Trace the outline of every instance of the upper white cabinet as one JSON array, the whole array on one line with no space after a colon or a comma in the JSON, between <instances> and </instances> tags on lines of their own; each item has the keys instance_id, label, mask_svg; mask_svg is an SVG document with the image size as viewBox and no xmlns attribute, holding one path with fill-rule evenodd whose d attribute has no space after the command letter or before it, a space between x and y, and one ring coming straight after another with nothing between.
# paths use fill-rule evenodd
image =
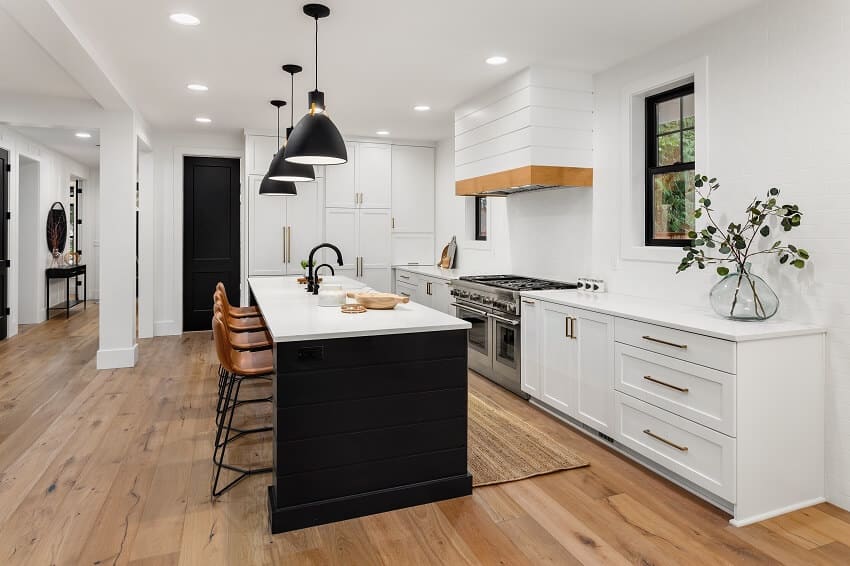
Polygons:
<instances>
[{"instance_id":1,"label":"upper white cabinet","mask_svg":"<svg viewBox=\"0 0 850 566\"><path fill-rule=\"evenodd\" d=\"M434 231L435 169L435 149L430 147L392 145L392 197L393 229L395 233L427 233Z\"/></svg>"},{"instance_id":2,"label":"upper white cabinet","mask_svg":"<svg viewBox=\"0 0 850 566\"><path fill-rule=\"evenodd\" d=\"M325 251L325 261L333 265L336 273L360 280L365 284L379 291L389 292L391 285L390 262L391 257L390 226L390 212L386 209L363 209L327 208L325 212L326 226L326 241L337 245L343 255L344 264L341 268L336 265L335 256L332 251Z\"/></svg>"},{"instance_id":3,"label":"upper white cabinet","mask_svg":"<svg viewBox=\"0 0 850 566\"><path fill-rule=\"evenodd\" d=\"M367 143L360 143L358 148L357 165L357 190L359 194L358 205L363 208L391 208L392 152L392 146L387 144Z\"/></svg>"},{"instance_id":4,"label":"upper white cabinet","mask_svg":"<svg viewBox=\"0 0 850 566\"><path fill-rule=\"evenodd\" d=\"M277 137L251 135L246 137L246 167L248 175L257 175L264 176L268 170L272 159L279 149Z\"/></svg>"},{"instance_id":5,"label":"upper white cabinet","mask_svg":"<svg viewBox=\"0 0 850 566\"><path fill-rule=\"evenodd\" d=\"M296 183L298 194L294 196L268 195L259 195L259 187L263 177L252 175L249 179L249 274L253 276L297 274L303 272L299 261L306 259L313 246L320 243L322 231L321 199L320 180L316 181Z\"/></svg>"},{"instance_id":6,"label":"upper white cabinet","mask_svg":"<svg viewBox=\"0 0 850 566\"><path fill-rule=\"evenodd\" d=\"M352 208L357 206L356 169L358 150L358 144L351 142L346 142L346 147L348 155L348 160L345 164L326 166L325 177L326 206L337 208Z\"/></svg>"}]
</instances>

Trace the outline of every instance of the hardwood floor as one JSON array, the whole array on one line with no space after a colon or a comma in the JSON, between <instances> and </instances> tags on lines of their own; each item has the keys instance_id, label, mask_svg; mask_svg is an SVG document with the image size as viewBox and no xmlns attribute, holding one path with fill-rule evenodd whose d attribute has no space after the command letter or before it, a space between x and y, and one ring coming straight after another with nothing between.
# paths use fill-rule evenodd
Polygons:
<instances>
[{"instance_id":1,"label":"hardwood floor","mask_svg":"<svg viewBox=\"0 0 850 566\"><path fill-rule=\"evenodd\" d=\"M20 336L0 343L0 564L107 564L160 565L185 564L342 564L346 565L475 564L842 564L850 564L850 514L827 503L739 530L728 525L726 515L473 374L470 385L491 400L511 410L589 458L591 467L478 489L468 497L272 536L267 529L266 492L269 476L249 478L214 504L209 497L212 418L216 390L215 359L209 332L142 340L137 368L96 372L97 307L24 330ZM241 462L270 462L270 436L242 444L232 455Z\"/></svg>"}]
</instances>

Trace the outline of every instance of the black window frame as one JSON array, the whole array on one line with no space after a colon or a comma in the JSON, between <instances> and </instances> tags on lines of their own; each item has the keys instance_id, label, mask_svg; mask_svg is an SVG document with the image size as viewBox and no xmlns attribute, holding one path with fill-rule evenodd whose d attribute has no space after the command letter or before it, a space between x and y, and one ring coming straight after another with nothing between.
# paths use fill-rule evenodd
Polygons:
<instances>
[{"instance_id":1,"label":"black window frame","mask_svg":"<svg viewBox=\"0 0 850 566\"><path fill-rule=\"evenodd\" d=\"M695 171L695 161L687 162L678 162L671 165L657 166L658 152L658 137L666 134L657 134L657 105L663 102L683 97L694 93L694 83L692 82L645 98L645 107L646 119L645 123L646 145L645 172L645 246L661 246L682 247L690 244L693 240L683 239L664 239L654 238L654 190L653 177L659 174L691 171ZM697 127L689 128L683 128L682 106L680 103L680 151L684 151L684 145L683 132L691 129L695 131Z\"/></svg>"},{"instance_id":2,"label":"black window frame","mask_svg":"<svg viewBox=\"0 0 850 566\"><path fill-rule=\"evenodd\" d=\"M478 241L486 241L487 239L486 212L483 219L481 215L482 205L483 202L485 212L487 208L487 197L481 196L476 196L474 204L475 208L474 240Z\"/></svg>"}]
</instances>

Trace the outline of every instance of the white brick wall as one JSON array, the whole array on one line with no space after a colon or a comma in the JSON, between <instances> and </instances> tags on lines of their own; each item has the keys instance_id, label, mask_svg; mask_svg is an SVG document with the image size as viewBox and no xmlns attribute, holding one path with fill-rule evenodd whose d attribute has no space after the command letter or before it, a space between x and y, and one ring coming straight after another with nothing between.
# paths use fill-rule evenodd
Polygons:
<instances>
[{"instance_id":1,"label":"white brick wall","mask_svg":"<svg viewBox=\"0 0 850 566\"><path fill-rule=\"evenodd\" d=\"M679 253L671 252L671 263L625 259L622 254L619 210L626 190L643 191L642 185L628 187L623 139L630 134L624 102L628 85L700 57L708 57L707 90L707 159L696 168L720 179L722 185L714 204L737 218L750 198L774 185L782 189L782 197L797 202L805 213L804 225L786 239L810 250L813 260L805 272L791 272L772 263L760 267L783 301L779 316L818 323L829 327L826 426L828 499L850 509L850 3L842 0L768 0L754 8L692 34L594 77L597 118L594 145L593 234L593 273L608 279L611 290L707 306L707 292L717 276L709 273L674 274ZM776 356L794 356L793 352L777 352ZM794 454L789 454L789 465L793 465Z\"/></svg>"}]
</instances>

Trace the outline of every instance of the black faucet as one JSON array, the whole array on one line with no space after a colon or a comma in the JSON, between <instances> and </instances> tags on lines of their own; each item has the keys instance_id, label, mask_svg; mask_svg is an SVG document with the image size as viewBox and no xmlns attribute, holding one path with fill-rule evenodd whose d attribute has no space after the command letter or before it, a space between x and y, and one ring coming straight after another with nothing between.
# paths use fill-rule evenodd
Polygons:
<instances>
[{"instance_id":1,"label":"black faucet","mask_svg":"<svg viewBox=\"0 0 850 566\"><path fill-rule=\"evenodd\" d=\"M343 267L343 258L341 252L335 245L328 243L322 243L313 248L310 253L308 259L307 291L317 295L319 290L319 285L316 277L314 277L313 260L315 252L320 249L325 247L331 249L336 252L338 265Z\"/></svg>"},{"instance_id":2,"label":"black faucet","mask_svg":"<svg viewBox=\"0 0 850 566\"><path fill-rule=\"evenodd\" d=\"M325 263L318 265L314 270L314 272L317 280L318 282L319 274L318 276L319 269L323 267L327 267L330 271L332 276L335 275L335 271L332 265Z\"/></svg>"}]
</instances>

